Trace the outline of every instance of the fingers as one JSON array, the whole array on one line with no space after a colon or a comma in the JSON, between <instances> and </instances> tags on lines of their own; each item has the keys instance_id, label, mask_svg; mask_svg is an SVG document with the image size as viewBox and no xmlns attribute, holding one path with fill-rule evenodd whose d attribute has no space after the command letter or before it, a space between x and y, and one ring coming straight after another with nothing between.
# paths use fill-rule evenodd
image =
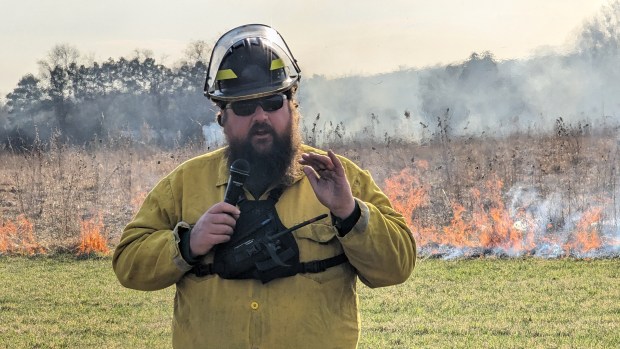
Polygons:
<instances>
[{"instance_id":1,"label":"fingers","mask_svg":"<svg viewBox=\"0 0 620 349\"><path fill-rule=\"evenodd\" d=\"M328 155L333 165L334 169L338 175L344 175L344 168L340 160L332 150L328 150Z\"/></svg>"},{"instance_id":2,"label":"fingers","mask_svg":"<svg viewBox=\"0 0 620 349\"><path fill-rule=\"evenodd\" d=\"M319 180L319 176L315 170L311 167L306 165L303 169L303 170L314 191L316 191L316 184L317 186Z\"/></svg>"},{"instance_id":3,"label":"fingers","mask_svg":"<svg viewBox=\"0 0 620 349\"><path fill-rule=\"evenodd\" d=\"M323 155L315 153L305 153L301 155L301 159L299 160L299 164L311 167L317 174L321 176L326 174L322 172L329 171L333 171L339 175L344 174L344 170L340 161L333 151L329 150L326 155Z\"/></svg>"},{"instance_id":4,"label":"fingers","mask_svg":"<svg viewBox=\"0 0 620 349\"><path fill-rule=\"evenodd\" d=\"M211 234L203 236L202 239L203 245L207 245L211 248L216 245L227 242L231 239L232 231L231 229L230 231L226 230L226 231L223 230L219 232L215 231L211 232ZM202 253L200 254L204 254L206 253Z\"/></svg>"},{"instance_id":5,"label":"fingers","mask_svg":"<svg viewBox=\"0 0 620 349\"><path fill-rule=\"evenodd\" d=\"M216 214L223 213L227 214L234 218L235 220L239 217L240 213L240 210L235 206L225 202L221 202L214 205L210 208L208 209L206 213Z\"/></svg>"},{"instance_id":6,"label":"fingers","mask_svg":"<svg viewBox=\"0 0 620 349\"><path fill-rule=\"evenodd\" d=\"M236 219L238 219L240 212L237 207L224 202L221 202L214 205L203 214L195 224L194 229L198 231L203 231L208 234L220 235L225 234L231 235L236 223Z\"/></svg>"},{"instance_id":7,"label":"fingers","mask_svg":"<svg viewBox=\"0 0 620 349\"><path fill-rule=\"evenodd\" d=\"M300 164L312 167L314 169L318 172L324 170L333 170L333 163L331 159L327 156L314 153L305 153L301 155Z\"/></svg>"},{"instance_id":8,"label":"fingers","mask_svg":"<svg viewBox=\"0 0 620 349\"><path fill-rule=\"evenodd\" d=\"M205 212L198 220L191 231L190 242L190 249L193 254L198 255L203 255L210 251L216 245L229 241L232 234L233 234L236 221L239 217L240 213L239 209L235 206L224 202L221 202L214 205Z\"/></svg>"}]
</instances>

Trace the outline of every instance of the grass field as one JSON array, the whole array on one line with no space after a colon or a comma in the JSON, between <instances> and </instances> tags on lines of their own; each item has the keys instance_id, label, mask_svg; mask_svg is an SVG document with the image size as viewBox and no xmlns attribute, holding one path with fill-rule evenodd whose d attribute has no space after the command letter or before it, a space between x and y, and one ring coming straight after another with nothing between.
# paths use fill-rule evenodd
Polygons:
<instances>
[{"instance_id":1,"label":"grass field","mask_svg":"<svg viewBox=\"0 0 620 349\"><path fill-rule=\"evenodd\" d=\"M363 323L359 348L620 348L620 259L586 260L562 259L528 259L476 259L449 261L434 259L419 260L413 276L407 283L398 286L372 290L360 284L361 315ZM169 348L174 288L153 292L140 292L122 288L116 281L109 258L80 260L68 256L31 258L17 257L0 257L0 348Z\"/></svg>"}]
</instances>

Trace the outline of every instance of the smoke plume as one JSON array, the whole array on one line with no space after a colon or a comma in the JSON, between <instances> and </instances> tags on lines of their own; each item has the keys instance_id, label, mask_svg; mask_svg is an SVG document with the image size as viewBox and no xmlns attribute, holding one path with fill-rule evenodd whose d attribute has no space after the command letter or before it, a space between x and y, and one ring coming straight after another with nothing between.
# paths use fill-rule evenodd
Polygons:
<instances>
[{"instance_id":1,"label":"smoke plume","mask_svg":"<svg viewBox=\"0 0 620 349\"><path fill-rule=\"evenodd\" d=\"M561 117L568 124L582 123L604 127L617 122L620 109L620 2L616 1L602 8L598 15L584 23L571 42L568 52L549 52L520 60L497 61L490 52L474 53L462 63L419 69L405 69L389 73L365 77L354 76L330 80L320 76L314 76L303 82L300 97L307 133L314 128L325 128L342 123L348 137L363 136L375 138L386 134L408 140L416 140L431 136L432 128L441 118L449 121L453 135L482 135L503 136L514 132L551 130L555 120Z\"/></svg>"}]
</instances>

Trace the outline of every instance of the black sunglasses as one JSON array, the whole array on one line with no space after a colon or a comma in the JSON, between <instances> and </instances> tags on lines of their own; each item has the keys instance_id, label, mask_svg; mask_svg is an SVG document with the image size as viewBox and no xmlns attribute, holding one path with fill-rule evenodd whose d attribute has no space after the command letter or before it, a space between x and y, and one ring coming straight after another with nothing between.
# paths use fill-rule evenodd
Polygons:
<instances>
[{"instance_id":1,"label":"black sunglasses","mask_svg":"<svg viewBox=\"0 0 620 349\"><path fill-rule=\"evenodd\" d=\"M239 116L249 116L255 113L256 107L260 105L262 109L266 112L270 112L278 110L283 107L284 101L288 97L284 94L276 94L261 98L244 100L231 102L226 105L226 109L232 109L235 114Z\"/></svg>"}]
</instances>

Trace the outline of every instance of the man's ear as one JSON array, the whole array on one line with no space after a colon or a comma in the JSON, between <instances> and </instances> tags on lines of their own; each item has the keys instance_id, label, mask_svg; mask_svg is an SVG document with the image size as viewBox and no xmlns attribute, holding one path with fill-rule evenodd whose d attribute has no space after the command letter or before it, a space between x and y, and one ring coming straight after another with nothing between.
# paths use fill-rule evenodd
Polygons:
<instances>
[{"instance_id":1,"label":"man's ear","mask_svg":"<svg viewBox=\"0 0 620 349\"><path fill-rule=\"evenodd\" d=\"M224 127L224 125L226 122L227 118L226 111L223 109L221 109L217 114L216 116L216 120L219 126Z\"/></svg>"}]
</instances>

